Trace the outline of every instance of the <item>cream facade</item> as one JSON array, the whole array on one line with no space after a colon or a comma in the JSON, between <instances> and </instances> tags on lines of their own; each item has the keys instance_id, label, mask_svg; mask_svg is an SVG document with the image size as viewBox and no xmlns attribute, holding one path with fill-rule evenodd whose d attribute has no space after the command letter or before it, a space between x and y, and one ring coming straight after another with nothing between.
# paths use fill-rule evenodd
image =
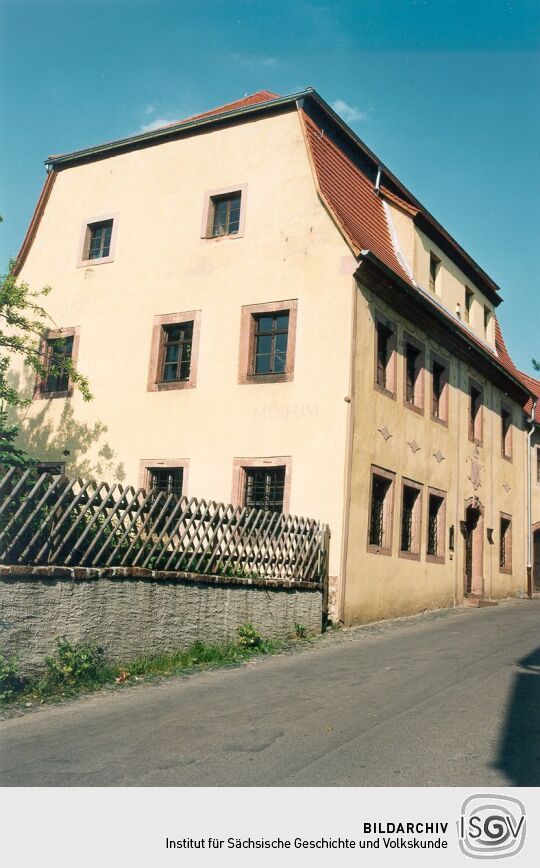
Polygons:
<instances>
[{"instance_id":1,"label":"cream facade","mask_svg":"<svg viewBox=\"0 0 540 868\"><path fill-rule=\"evenodd\" d=\"M522 410L528 392L498 359L495 328L496 291L447 238L417 222L418 204L383 195L362 163L352 158L362 145L351 139L346 155L341 146L348 132L313 91L282 100L264 93L174 129L92 152L51 159L48 197L38 208L19 263L19 278L34 287L53 286L47 305L56 330L77 330L77 368L89 378L94 400L86 404L77 392L68 397L38 391L22 422L22 443L43 462L63 462L66 472L144 485L152 468L182 468L182 494L241 503L246 495L243 468L284 467L283 508L292 513L317 517L331 526L330 615L349 624L461 603L465 594L494 600L526 591L526 426ZM253 322L265 312L289 314L286 370L254 377L248 370L253 349ZM166 324L194 323L189 376L172 387L159 383L160 337ZM383 506L386 540L384 553L373 542L373 475L389 480L391 505ZM211 237L212 208L232 194L240 196L238 231ZM377 388L378 323L389 323L393 334L388 389ZM407 345L417 353L419 407L407 403ZM92 258L88 233L95 226L112 226L106 255ZM471 383L481 392L482 437L470 437ZM445 420L432 415L434 361L442 384ZM408 539L419 551L402 551L404 479L410 500ZM362 195L347 205L340 167L352 172ZM501 454L501 410L510 414L511 455ZM506 567L501 569L501 518L511 523ZM370 231L387 259L376 268L366 244ZM400 294L406 281L423 308L417 317L411 299L403 307ZM434 544L433 504L438 505L437 552L428 555ZM30 393L36 388L21 368L19 384ZM469 357L465 345L469 331L474 344Z\"/></svg>"}]
</instances>

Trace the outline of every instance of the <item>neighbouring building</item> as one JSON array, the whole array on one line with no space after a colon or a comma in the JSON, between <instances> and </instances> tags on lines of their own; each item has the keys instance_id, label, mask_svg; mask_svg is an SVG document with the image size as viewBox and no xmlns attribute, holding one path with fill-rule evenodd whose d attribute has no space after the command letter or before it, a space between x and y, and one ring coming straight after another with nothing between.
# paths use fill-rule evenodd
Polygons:
<instances>
[{"instance_id":1,"label":"neighbouring building","mask_svg":"<svg viewBox=\"0 0 540 868\"><path fill-rule=\"evenodd\" d=\"M23 384L35 398L23 424L23 441L45 463L65 466L66 474L92 474L180 493L317 517L331 525L330 614L347 625L461 603L465 597L495 599L527 592L528 522L528 422L524 409L540 385L516 371L505 346L495 311L501 300L497 285L312 89L283 98L264 91L195 117L119 141L48 159L46 182L18 260L19 276L33 287L53 286L47 303L55 325L44 337L43 349L51 358L67 354L89 378L94 399L86 404L61 373ZM534 433L535 552L538 559L540 448Z\"/></svg>"}]
</instances>

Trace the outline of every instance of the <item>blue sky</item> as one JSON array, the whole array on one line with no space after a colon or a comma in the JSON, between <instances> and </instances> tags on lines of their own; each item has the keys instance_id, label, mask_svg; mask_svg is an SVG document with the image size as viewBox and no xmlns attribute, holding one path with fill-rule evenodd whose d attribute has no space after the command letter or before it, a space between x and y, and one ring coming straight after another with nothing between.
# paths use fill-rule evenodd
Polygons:
<instances>
[{"instance_id":1,"label":"blue sky","mask_svg":"<svg viewBox=\"0 0 540 868\"><path fill-rule=\"evenodd\" d=\"M5 219L0 229L0 266L17 253L44 179L43 160L51 153L64 152L135 133L147 126L172 121L264 88L284 95L313 85L346 121L500 285L505 301L498 310L507 342L517 365L531 372L530 356L540 356L540 302L537 253L540 248L540 3L536 0L336 0L330 3L245 0L56 0L0 0L0 211Z\"/></svg>"}]
</instances>

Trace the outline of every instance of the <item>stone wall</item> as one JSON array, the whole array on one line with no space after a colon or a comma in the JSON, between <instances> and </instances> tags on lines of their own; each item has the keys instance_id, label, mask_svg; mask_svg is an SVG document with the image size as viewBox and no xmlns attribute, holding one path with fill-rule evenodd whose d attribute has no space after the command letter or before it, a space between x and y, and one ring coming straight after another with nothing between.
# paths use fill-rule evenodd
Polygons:
<instances>
[{"instance_id":1,"label":"stone wall","mask_svg":"<svg viewBox=\"0 0 540 868\"><path fill-rule=\"evenodd\" d=\"M303 625L311 632L320 632L322 616L322 591L316 584L299 582L292 585L276 581L263 581L145 570L134 568L95 569L39 567L0 567L0 653L6 656L16 655L19 660L19 670L23 676L38 671L46 655L53 653L55 636L65 635L72 641L91 641L103 646L109 659L121 662L146 654L187 647L197 640L209 643L218 643L234 638L238 627L250 622L264 638L284 638L294 633L296 623Z\"/></svg>"}]
</instances>

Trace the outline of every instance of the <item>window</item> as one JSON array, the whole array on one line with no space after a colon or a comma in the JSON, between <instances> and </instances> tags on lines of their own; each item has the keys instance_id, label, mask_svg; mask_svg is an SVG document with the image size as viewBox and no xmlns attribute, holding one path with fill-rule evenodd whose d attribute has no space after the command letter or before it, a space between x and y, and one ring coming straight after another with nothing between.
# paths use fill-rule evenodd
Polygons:
<instances>
[{"instance_id":1,"label":"window","mask_svg":"<svg viewBox=\"0 0 540 868\"><path fill-rule=\"evenodd\" d=\"M71 368L75 367L77 359L79 339L79 328L68 328L48 332L41 342L40 349L41 359L46 370L44 376L37 378L34 398L72 397L73 389L69 374Z\"/></svg>"},{"instance_id":2,"label":"window","mask_svg":"<svg viewBox=\"0 0 540 868\"><path fill-rule=\"evenodd\" d=\"M37 464L36 470L38 474L50 473L53 476L61 476L65 474L65 462L41 462Z\"/></svg>"},{"instance_id":3,"label":"window","mask_svg":"<svg viewBox=\"0 0 540 868\"><path fill-rule=\"evenodd\" d=\"M375 385L382 391L393 396L395 392L396 338L396 334L395 327L387 321L377 320L375 328Z\"/></svg>"},{"instance_id":4,"label":"window","mask_svg":"<svg viewBox=\"0 0 540 868\"><path fill-rule=\"evenodd\" d=\"M163 315L154 317L147 388L150 391L164 391L175 389L192 388L196 386L196 381L200 326L200 311L191 311L187 312Z\"/></svg>"},{"instance_id":5,"label":"window","mask_svg":"<svg viewBox=\"0 0 540 868\"><path fill-rule=\"evenodd\" d=\"M295 340L296 333L297 300L246 306L242 307L239 367L239 383L267 383L286 382L292 380L294 375Z\"/></svg>"},{"instance_id":6,"label":"window","mask_svg":"<svg viewBox=\"0 0 540 868\"><path fill-rule=\"evenodd\" d=\"M157 467L148 469L148 489L155 494L162 492L169 494L173 494L179 497L182 495L183 485L183 467Z\"/></svg>"},{"instance_id":7,"label":"window","mask_svg":"<svg viewBox=\"0 0 540 868\"><path fill-rule=\"evenodd\" d=\"M290 505L291 473L291 458L286 456L267 458L235 458L233 464L233 481L232 502L238 506L288 514Z\"/></svg>"},{"instance_id":8,"label":"window","mask_svg":"<svg viewBox=\"0 0 540 868\"><path fill-rule=\"evenodd\" d=\"M421 346L409 339L405 339L405 378L405 403L410 406L419 410L423 410L424 400L424 353Z\"/></svg>"},{"instance_id":9,"label":"window","mask_svg":"<svg viewBox=\"0 0 540 868\"><path fill-rule=\"evenodd\" d=\"M537 461L537 482L540 483L540 447L537 447L536 451Z\"/></svg>"},{"instance_id":10,"label":"window","mask_svg":"<svg viewBox=\"0 0 540 868\"><path fill-rule=\"evenodd\" d=\"M283 512L285 480L285 466L263 468L245 468L245 482L244 503L245 507L275 512Z\"/></svg>"},{"instance_id":11,"label":"window","mask_svg":"<svg viewBox=\"0 0 540 868\"><path fill-rule=\"evenodd\" d=\"M440 421L444 422L448 422L448 370L447 366L436 359L432 359L432 416Z\"/></svg>"},{"instance_id":12,"label":"window","mask_svg":"<svg viewBox=\"0 0 540 868\"><path fill-rule=\"evenodd\" d=\"M87 259L99 259L109 256L110 250L113 221L108 220L98 223L90 224L88 228L88 242Z\"/></svg>"},{"instance_id":13,"label":"window","mask_svg":"<svg viewBox=\"0 0 540 868\"><path fill-rule=\"evenodd\" d=\"M90 266L114 261L114 257L118 220L118 214L109 214L85 220L82 225L78 266Z\"/></svg>"},{"instance_id":14,"label":"window","mask_svg":"<svg viewBox=\"0 0 540 868\"><path fill-rule=\"evenodd\" d=\"M440 260L432 253L430 254L429 271L429 291L435 294L437 287L437 279L439 271L440 264Z\"/></svg>"},{"instance_id":15,"label":"window","mask_svg":"<svg viewBox=\"0 0 540 868\"><path fill-rule=\"evenodd\" d=\"M500 563L500 571L506 573L512 573L512 524L511 517L501 513L500 520L500 555L499 559Z\"/></svg>"},{"instance_id":16,"label":"window","mask_svg":"<svg viewBox=\"0 0 540 868\"><path fill-rule=\"evenodd\" d=\"M213 214L212 233L212 237L235 234L239 231L241 195L239 192L228 196L212 197Z\"/></svg>"},{"instance_id":17,"label":"window","mask_svg":"<svg viewBox=\"0 0 540 868\"><path fill-rule=\"evenodd\" d=\"M209 191L205 193L202 224L201 229L201 238L216 239L227 237L242 237L244 233L246 199L247 195L247 185L243 184Z\"/></svg>"},{"instance_id":18,"label":"window","mask_svg":"<svg viewBox=\"0 0 540 868\"><path fill-rule=\"evenodd\" d=\"M160 368L161 376L161 382L166 383L189 380L193 337L193 321L166 325L162 325L162 351Z\"/></svg>"},{"instance_id":19,"label":"window","mask_svg":"<svg viewBox=\"0 0 540 868\"><path fill-rule=\"evenodd\" d=\"M186 495L189 463L187 459L176 458L170 459L155 458L153 459L144 459L140 461L139 483L147 492L156 495L162 493L167 496L171 494L180 497ZM165 502L165 496L160 499Z\"/></svg>"},{"instance_id":20,"label":"window","mask_svg":"<svg viewBox=\"0 0 540 868\"><path fill-rule=\"evenodd\" d=\"M484 335L487 340L489 337L489 328L491 317L491 311L488 306L484 306Z\"/></svg>"},{"instance_id":21,"label":"window","mask_svg":"<svg viewBox=\"0 0 540 868\"><path fill-rule=\"evenodd\" d=\"M512 415L510 411L503 407L501 410L501 449L503 457L510 459L512 456Z\"/></svg>"},{"instance_id":22,"label":"window","mask_svg":"<svg viewBox=\"0 0 540 868\"><path fill-rule=\"evenodd\" d=\"M481 387L471 383L469 397L469 439L478 444L482 443L482 413L483 393Z\"/></svg>"},{"instance_id":23,"label":"window","mask_svg":"<svg viewBox=\"0 0 540 868\"><path fill-rule=\"evenodd\" d=\"M380 554L390 554L392 547L393 496L395 475L387 471L372 467L368 537L368 551Z\"/></svg>"},{"instance_id":24,"label":"window","mask_svg":"<svg viewBox=\"0 0 540 868\"><path fill-rule=\"evenodd\" d=\"M420 553L420 530L421 508L421 486L416 483L406 482L404 480L402 490L401 528L400 535L400 554L408 556L412 558L419 559Z\"/></svg>"},{"instance_id":25,"label":"window","mask_svg":"<svg viewBox=\"0 0 540 868\"><path fill-rule=\"evenodd\" d=\"M445 494L429 488L428 494L427 541L426 553L427 559L432 562L443 563L445 554Z\"/></svg>"},{"instance_id":26,"label":"window","mask_svg":"<svg viewBox=\"0 0 540 868\"><path fill-rule=\"evenodd\" d=\"M471 322L471 317L472 305L474 297L474 293L470 289L466 287L465 290L465 303L464 320L467 324Z\"/></svg>"},{"instance_id":27,"label":"window","mask_svg":"<svg viewBox=\"0 0 540 868\"><path fill-rule=\"evenodd\" d=\"M254 334L252 368L252 374L267 374L284 373L286 369L286 360L289 324L289 311L281 311L271 315L259 314L254 316Z\"/></svg>"}]
</instances>

